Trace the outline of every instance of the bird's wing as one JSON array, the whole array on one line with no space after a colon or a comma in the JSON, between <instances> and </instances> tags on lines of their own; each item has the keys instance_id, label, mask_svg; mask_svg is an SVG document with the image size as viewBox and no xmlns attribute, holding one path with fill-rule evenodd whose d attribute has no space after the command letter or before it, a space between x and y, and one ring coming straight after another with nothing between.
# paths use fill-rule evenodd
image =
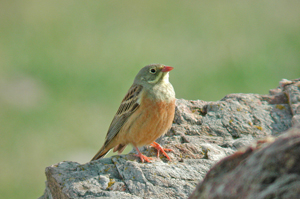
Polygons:
<instances>
[{"instance_id":1,"label":"bird's wing","mask_svg":"<svg viewBox=\"0 0 300 199\"><path fill-rule=\"evenodd\" d=\"M140 106L139 101L141 91L143 87L140 85L133 84L122 101L120 106L117 112L110 125L109 129L107 133L106 138L104 145L104 146L108 146L108 145L119 132L120 130L128 119L139 107Z\"/></svg>"}]
</instances>

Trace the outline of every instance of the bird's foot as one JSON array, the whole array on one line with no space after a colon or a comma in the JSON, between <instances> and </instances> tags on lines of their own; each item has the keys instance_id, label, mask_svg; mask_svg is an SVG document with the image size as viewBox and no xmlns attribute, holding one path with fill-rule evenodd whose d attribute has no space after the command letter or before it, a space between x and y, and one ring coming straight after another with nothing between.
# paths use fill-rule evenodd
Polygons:
<instances>
[{"instance_id":1,"label":"bird's foot","mask_svg":"<svg viewBox=\"0 0 300 199\"><path fill-rule=\"evenodd\" d=\"M144 164L144 160L145 161L150 163L152 161L149 161L153 159L144 155L139 151L138 147L135 147L138 153L139 154L135 154L135 156L139 157Z\"/></svg>"},{"instance_id":2,"label":"bird's foot","mask_svg":"<svg viewBox=\"0 0 300 199\"><path fill-rule=\"evenodd\" d=\"M170 152L174 150L171 149L163 148L161 145L155 142L154 142L149 146L155 147L153 148L157 149L157 156L158 158L161 151L162 153L167 159L171 161L170 157L168 156L166 152Z\"/></svg>"},{"instance_id":3,"label":"bird's foot","mask_svg":"<svg viewBox=\"0 0 300 199\"><path fill-rule=\"evenodd\" d=\"M153 159L150 157L148 157L144 155L141 153L138 154L133 154L136 156L140 158L143 163L144 163L144 161L151 163L150 162L152 161L149 161Z\"/></svg>"}]
</instances>

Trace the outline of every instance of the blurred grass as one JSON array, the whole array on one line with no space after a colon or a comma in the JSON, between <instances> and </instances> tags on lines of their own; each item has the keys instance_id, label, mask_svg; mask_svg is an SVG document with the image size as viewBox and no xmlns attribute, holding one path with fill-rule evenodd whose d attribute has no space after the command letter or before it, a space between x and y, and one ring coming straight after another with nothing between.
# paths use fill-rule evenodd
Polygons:
<instances>
[{"instance_id":1,"label":"blurred grass","mask_svg":"<svg viewBox=\"0 0 300 199\"><path fill-rule=\"evenodd\" d=\"M254 93L267 94L269 89L276 87L282 78L292 79L300 76L300 22L299 1L265 1L261 2L223 1L125 1L38 1L34 0L18 1L5 1L0 1L0 120L1 149L0 192L3 198L36 198L42 195L45 186L44 167L65 160L77 161L83 163L89 161L101 146L109 124L121 101L139 69L145 65L152 63L163 63L175 67L169 77L175 89L178 98L210 100L218 100L230 93Z\"/></svg>"}]
</instances>

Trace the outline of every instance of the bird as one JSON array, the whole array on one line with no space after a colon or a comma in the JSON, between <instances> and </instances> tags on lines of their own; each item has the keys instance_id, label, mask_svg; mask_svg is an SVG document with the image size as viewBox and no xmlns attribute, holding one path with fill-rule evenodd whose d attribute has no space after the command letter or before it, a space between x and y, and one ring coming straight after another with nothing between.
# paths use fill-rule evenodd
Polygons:
<instances>
[{"instance_id":1,"label":"bird","mask_svg":"<svg viewBox=\"0 0 300 199\"><path fill-rule=\"evenodd\" d=\"M158 158L160 151L168 160L172 161L165 151L169 152L174 150L164 148L159 144L155 140L167 132L171 127L174 119L175 109L175 92L173 87L169 80L169 73L173 68L173 67L160 64L150 64L141 69L136 76L132 85L123 99L110 125L103 145L91 161L102 158L113 148L113 152L122 153L126 146L130 144L135 148L138 153L134 155L139 157L142 162L150 162L153 158L143 155L138 148L146 145L150 145L156 149Z\"/></svg>"}]
</instances>

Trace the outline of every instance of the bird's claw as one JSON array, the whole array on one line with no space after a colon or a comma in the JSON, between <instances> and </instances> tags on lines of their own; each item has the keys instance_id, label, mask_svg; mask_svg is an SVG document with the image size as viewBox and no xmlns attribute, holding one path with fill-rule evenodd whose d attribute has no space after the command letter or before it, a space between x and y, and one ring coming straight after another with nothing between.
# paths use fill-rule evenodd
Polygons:
<instances>
[{"instance_id":1,"label":"bird's claw","mask_svg":"<svg viewBox=\"0 0 300 199\"><path fill-rule=\"evenodd\" d=\"M150 160L154 159L150 157L148 157L146 156L141 153L137 154L133 154L136 156L140 158L143 163L144 163L144 161L148 162L148 163L152 162Z\"/></svg>"},{"instance_id":2,"label":"bird's claw","mask_svg":"<svg viewBox=\"0 0 300 199\"><path fill-rule=\"evenodd\" d=\"M170 157L167 155L166 151L169 152L173 152L173 150L171 149L167 149L160 146L162 145L157 144L159 143L154 142L149 146L155 147L153 148L157 149L157 156L158 158L161 151L163 155L170 161L171 161Z\"/></svg>"}]
</instances>

